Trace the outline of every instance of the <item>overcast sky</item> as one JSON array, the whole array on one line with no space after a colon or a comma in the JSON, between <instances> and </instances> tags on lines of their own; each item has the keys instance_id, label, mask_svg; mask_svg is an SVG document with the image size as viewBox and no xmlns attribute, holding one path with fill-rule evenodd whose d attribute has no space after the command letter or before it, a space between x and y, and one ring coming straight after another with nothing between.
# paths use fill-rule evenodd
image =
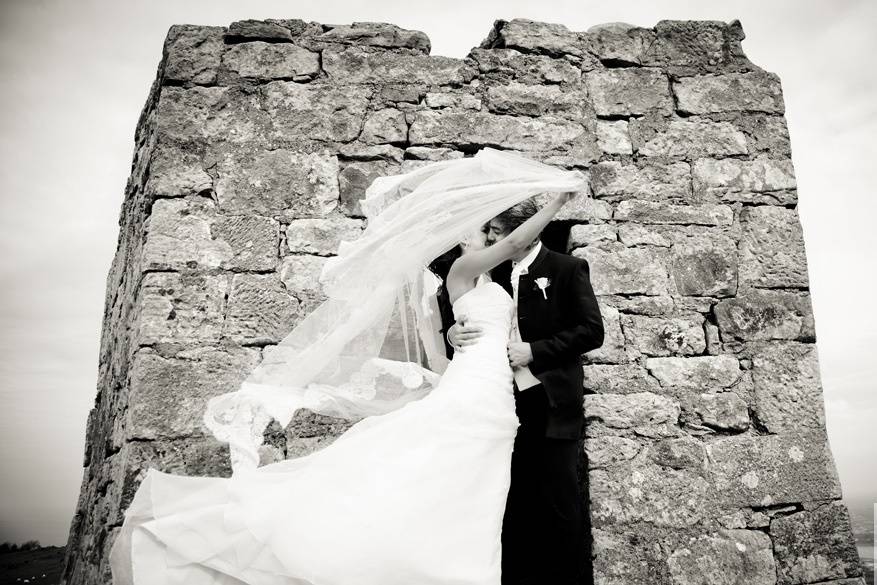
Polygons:
<instances>
[{"instance_id":1,"label":"overcast sky","mask_svg":"<svg viewBox=\"0 0 877 585\"><path fill-rule=\"evenodd\" d=\"M85 423L94 399L106 278L118 238L118 217L133 154L135 126L160 60L163 40L171 24L227 25L238 19L295 18L327 24L379 21L425 32L432 41L432 54L462 58L486 37L495 19L527 18L564 24L573 31L618 21L652 28L661 19L740 20L747 37L742 46L752 62L781 77L797 178L830 440L846 494L877 499L877 446L875 383L877 379L877 318L875 312L877 237L874 194L877 130L877 71L872 60L877 51L877 2L836 0L676 1L445 1L441 2L356 1L86 1L1 0L0 13L0 209L0 542L38 539L43 545L64 545L81 484Z\"/></svg>"}]
</instances>

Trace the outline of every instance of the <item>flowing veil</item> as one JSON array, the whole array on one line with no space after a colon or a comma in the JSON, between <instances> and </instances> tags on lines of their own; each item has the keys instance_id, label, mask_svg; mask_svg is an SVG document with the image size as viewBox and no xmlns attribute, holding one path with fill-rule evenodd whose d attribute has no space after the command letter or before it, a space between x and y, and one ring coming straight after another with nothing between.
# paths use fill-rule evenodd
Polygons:
<instances>
[{"instance_id":1,"label":"flowing veil","mask_svg":"<svg viewBox=\"0 0 877 585\"><path fill-rule=\"evenodd\" d=\"M337 255L327 260L319 279L327 298L275 346L266 347L263 359L236 391L214 397L208 402L202 421L218 440L229 443L232 467L234 473L257 469L264 431L273 418L285 427L299 408L350 420L387 413L428 394L436 385L447 362L441 339L436 337L438 313L433 296L441 282L427 267L430 262L501 212L535 194L586 190L587 184L585 173L560 169L511 152L485 147L473 156L431 163L409 172L374 179L361 203L368 225L357 240L341 242Z\"/></svg>"}]
</instances>

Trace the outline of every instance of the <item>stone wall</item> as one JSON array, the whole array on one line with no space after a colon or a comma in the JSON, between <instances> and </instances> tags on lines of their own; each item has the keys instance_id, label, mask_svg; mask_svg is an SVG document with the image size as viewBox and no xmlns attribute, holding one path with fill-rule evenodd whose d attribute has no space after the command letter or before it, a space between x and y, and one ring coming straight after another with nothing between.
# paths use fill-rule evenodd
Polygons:
<instances>
[{"instance_id":1,"label":"stone wall","mask_svg":"<svg viewBox=\"0 0 877 585\"><path fill-rule=\"evenodd\" d=\"M227 27L171 26L158 72L137 127L134 161L120 217L120 239L108 280L95 407L89 417L81 497L71 527L63 584L109 584L107 554L128 503L148 466L181 474L229 476L227 452L200 424L206 398L235 389L266 352L322 299L316 277L326 257L364 227L358 201L373 178L494 146L589 174L594 198L564 209L571 253L588 259L607 330L605 345L586 355L586 438L595 581L602 584L754 584L861 583L861 570L826 435L806 263L780 80L749 62L742 50L740 22L664 21L649 29L614 23L575 33L560 24L498 19L485 40L462 60L432 55L426 35L387 24L324 25L298 20L240 21ZM265 462L305 454L328 443L349 425L323 417L300 415L286 429L272 426L262 455Z\"/></svg>"}]
</instances>

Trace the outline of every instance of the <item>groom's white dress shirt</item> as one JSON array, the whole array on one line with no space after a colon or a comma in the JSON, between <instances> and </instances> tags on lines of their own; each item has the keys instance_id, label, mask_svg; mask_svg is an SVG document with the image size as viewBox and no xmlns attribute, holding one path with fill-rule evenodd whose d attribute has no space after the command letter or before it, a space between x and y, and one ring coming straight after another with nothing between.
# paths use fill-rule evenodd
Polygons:
<instances>
[{"instance_id":1,"label":"groom's white dress shirt","mask_svg":"<svg viewBox=\"0 0 877 585\"><path fill-rule=\"evenodd\" d=\"M538 254L542 246L541 242L538 242L528 254L519 262L513 261L511 275L511 284L514 293L513 297L514 301L514 315L512 320L511 339L513 341L522 342L519 329L517 308L518 304L518 291L519 279L521 275L526 273L529 266ZM532 373L528 366L524 366L517 368L513 368L514 379L518 389L523 390L532 387L541 383Z\"/></svg>"}]
</instances>

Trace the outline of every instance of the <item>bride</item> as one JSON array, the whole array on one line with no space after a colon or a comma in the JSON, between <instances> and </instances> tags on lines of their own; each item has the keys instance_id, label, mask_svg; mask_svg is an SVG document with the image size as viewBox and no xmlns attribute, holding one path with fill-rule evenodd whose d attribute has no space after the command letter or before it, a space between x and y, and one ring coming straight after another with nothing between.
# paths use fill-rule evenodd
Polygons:
<instances>
[{"instance_id":1,"label":"bride","mask_svg":"<svg viewBox=\"0 0 877 585\"><path fill-rule=\"evenodd\" d=\"M511 153L485 148L471 158L435 163L389 181L376 180L363 204L370 226L355 243L345 243L321 276L331 299L297 327L264 361L266 365L238 391L212 399L204 421L217 437L230 443L234 472L230 478L178 476L150 468L134 496L109 556L114 585L241 585L500 585L501 529L509 485L511 455L518 424L506 349L514 307L509 294L485 274L526 247L584 184L581 172L559 170ZM464 314L485 333L477 342L445 364L425 330L429 326L428 293L421 271L431 258L451 249L458 242L462 253L453 263L445 281L455 317ZM284 424L299 407L359 420L329 445L306 456L258 466L262 430L272 417ZM545 207L502 240L486 247L479 227L501 210L540 192L558 193ZM387 316L401 313L406 361L386 359L392 331ZM406 314L414 319L414 335L407 335ZM390 250L396 262L386 262ZM413 338L417 351L408 351Z\"/></svg>"}]
</instances>

